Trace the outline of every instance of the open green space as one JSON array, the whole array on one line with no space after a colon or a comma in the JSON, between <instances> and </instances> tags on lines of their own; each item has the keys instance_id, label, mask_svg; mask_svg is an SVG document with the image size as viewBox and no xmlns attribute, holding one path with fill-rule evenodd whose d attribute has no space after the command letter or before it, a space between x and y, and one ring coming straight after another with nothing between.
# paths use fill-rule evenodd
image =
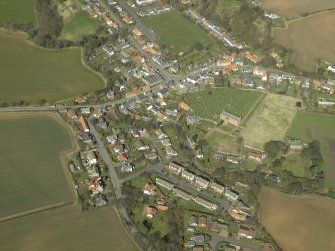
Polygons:
<instances>
[{"instance_id":1,"label":"open green space","mask_svg":"<svg viewBox=\"0 0 335 251\"><path fill-rule=\"evenodd\" d=\"M222 152L234 154L239 154L240 150L240 146L239 145L236 141L236 138L231 136L227 134L225 134L219 131L214 131L210 133L207 139L208 142L211 147Z\"/></svg>"},{"instance_id":2,"label":"open green space","mask_svg":"<svg viewBox=\"0 0 335 251\"><path fill-rule=\"evenodd\" d=\"M292 124L287 133L289 137L301 139L306 142L309 142L313 140L320 140L321 153L324 160L323 166L325 171L326 177L326 185L330 186L335 187L335 170L334 166L335 160L335 116L331 115L324 114L318 113L311 113L307 112L299 111L294 119Z\"/></svg>"},{"instance_id":3,"label":"open green space","mask_svg":"<svg viewBox=\"0 0 335 251\"><path fill-rule=\"evenodd\" d=\"M104 88L104 81L100 76L82 64L81 60L81 49L75 48L58 50L50 49L43 49L27 43L23 34L3 31L0 35L0 102L15 102L22 101L35 102L41 99L48 101L56 101L73 97L80 94L91 91Z\"/></svg>"},{"instance_id":4,"label":"open green space","mask_svg":"<svg viewBox=\"0 0 335 251\"><path fill-rule=\"evenodd\" d=\"M258 99L263 93L255 91L249 90L244 90L236 88L231 87L229 88L209 88L205 90L201 90L200 92L189 93L184 96L184 101L193 109L196 114L202 118L211 119L218 119L223 111L226 110L239 116L243 119L253 107Z\"/></svg>"},{"instance_id":5,"label":"open green space","mask_svg":"<svg viewBox=\"0 0 335 251\"><path fill-rule=\"evenodd\" d=\"M286 157L286 159L283 164L283 169L287 170L292 172L294 176L300 177L304 177L306 176L305 172L305 168L309 168L312 164L310 160L306 160L302 158L301 157L301 156L297 154L298 155L290 155Z\"/></svg>"},{"instance_id":6,"label":"open green space","mask_svg":"<svg viewBox=\"0 0 335 251\"><path fill-rule=\"evenodd\" d=\"M94 34L99 24L84 11L83 10L79 10L73 14L68 17L64 19L64 26L62 31L61 38L71 40L77 40L81 38L82 36L87 35Z\"/></svg>"},{"instance_id":7,"label":"open green space","mask_svg":"<svg viewBox=\"0 0 335 251\"><path fill-rule=\"evenodd\" d=\"M204 46L211 44L215 39L209 35L203 30L198 26L187 19L177 12L174 11L148 17L143 18L144 23L154 31L159 37L159 42L161 45L163 44L172 49L172 51L176 53L183 52L189 52L195 42L199 42Z\"/></svg>"},{"instance_id":8,"label":"open green space","mask_svg":"<svg viewBox=\"0 0 335 251\"><path fill-rule=\"evenodd\" d=\"M35 0L0 0L0 23L14 23L16 24L29 23L36 24L35 7L34 9L35 4Z\"/></svg>"},{"instance_id":9,"label":"open green space","mask_svg":"<svg viewBox=\"0 0 335 251\"><path fill-rule=\"evenodd\" d=\"M65 176L60 158L60 152L67 151L73 147L68 131L52 115L40 115L6 114L0 116L0 142L1 162L0 171L3 178L0 184L0 218L30 210L52 205L52 204L65 203L73 200L73 194L69 187Z\"/></svg>"},{"instance_id":10,"label":"open green space","mask_svg":"<svg viewBox=\"0 0 335 251\"><path fill-rule=\"evenodd\" d=\"M75 250L88 251L100 249L104 250L123 251L136 251L140 250L124 229L116 212L110 207L106 207L85 212L80 211L78 207L74 206L69 206L41 213L28 217L24 217L0 224L0 236L1 234L0 244L1 250L22 251L26 250L43 251L47 250L52 251L60 250L65 251L71 251Z\"/></svg>"}]
</instances>

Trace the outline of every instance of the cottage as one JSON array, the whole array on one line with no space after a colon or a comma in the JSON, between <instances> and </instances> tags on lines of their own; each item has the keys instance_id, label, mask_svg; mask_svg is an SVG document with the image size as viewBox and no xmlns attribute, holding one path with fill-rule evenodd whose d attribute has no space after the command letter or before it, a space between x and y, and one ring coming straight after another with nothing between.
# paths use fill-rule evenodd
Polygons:
<instances>
[{"instance_id":1,"label":"cottage","mask_svg":"<svg viewBox=\"0 0 335 251\"><path fill-rule=\"evenodd\" d=\"M203 189L207 189L209 184L209 181L201 177L196 176L195 179L195 185Z\"/></svg>"},{"instance_id":2,"label":"cottage","mask_svg":"<svg viewBox=\"0 0 335 251\"><path fill-rule=\"evenodd\" d=\"M224 191L224 186L220 185L219 184L215 182L211 182L210 187L212 189L216 192L220 194L222 194Z\"/></svg>"},{"instance_id":3,"label":"cottage","mask_svg":"<svg viewBox=\"0 0 335 251\"><path fill-rule=\"evenodd\" d=\"M236 192L232 190L228 189L225 190L225 195L228 199L232 201L236 201L238 198L239 194Z\"/></svg>"},{"instance_id":4,"label":"cottage","mask_svg":"<svg viewBox=\"0 0 335 251\"><path fill-rule=\"evenodd\" d=\"M81 114L79 121L81 125L84 132L88 132L90 131L89 128L88 124L85 117L82 115Z\"/></svg>"},{"instance_id":5,"label":"cottage","mask_svg":"<svg viewBox=\"0 0 335 251\"><path fill-rule=\"evenodd\" d=\"M182 172L181 177L185 179L190 182L194 182L193 181L195 177L195 176L194 174L185 170L182 170Z\"/></svg>"},{"instance_id":6,"label":"cottage","mask_svg":"<svg viewBox=\"0 0 335 251\"><path fill-rule=\"evenodd\" d=\"M156 179L156 184L165 188L169 190L172 190L174 186L174 184L168 181L158 177Z\"/></svg>"},{"instance_id":7,"label":"cottage","mask_svg":"<svg viewBox=\"0 0 335 251\"><path fill-rule=\"evenodd\" d=\"M182 171L183 170L184 170L182 166L174 162L170 162L168 168L171 172L177 175L179 175Z\"/></svg>"},{"instance_id":8,"label":"cottage","mask_svg":"<svg viewBox=\"0 0 335 251\"><path fill-rule=\"evenodd\" d=\"M231 125L238 126L241 122L241 117L233 114L227 111L225 111L221 114L220 118L225 124L229 124Z\"/></svg>"},{"instance_id":9,"label":"cottage","mask_svg":"<svg viewBox=\"0 0 335 251\"><path fill-rule=\"evenodd\" d=\"M182 198L188 201L192 198L192 195L180 189L176 188L174 190L174 194L177 196Z\"/></svg>"}]
</instances>

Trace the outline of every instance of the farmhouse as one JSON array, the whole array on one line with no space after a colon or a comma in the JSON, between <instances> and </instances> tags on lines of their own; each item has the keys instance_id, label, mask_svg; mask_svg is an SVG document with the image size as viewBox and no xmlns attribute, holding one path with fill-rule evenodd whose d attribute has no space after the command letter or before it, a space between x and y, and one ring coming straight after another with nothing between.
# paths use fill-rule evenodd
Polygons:
<instances>
[{"instance_id":1,"label":"farmhouse","mask_svg":"<svg viewBox=\"0 0 335 251\"><path fill-rule=\"evenodd\" d=\"M81 125L84 132L89 132L89 130L90 132L89 127L87 123L86 119L82 114L79 120Z\"/></svg>"},{"instance_id":2,"label":"farmhouse","mask_svg":"<svg viewBox=\"0 0 335 251\"><path fill-rule=\"evenodd\" d=\"M241 121L241 117L238 116L228 112L229 111L225 111L221 114L220 118L225 124L229 124L232 125L237 126L239 125Z\"/></svg>"},{"instance_id":3,"label":"farmhouse","mask_svg":"<svg viewBox=\"0 0 335 251\"><path fill-rule=\"evenodd\" d=\"M170 162L168 168L171 172L177 175L179 175L183 169L184 168L180 165L174 162Z\"/></svg>"},{"instance_id":4,"label":"farmhouse","mask_svg":"<svg viewBox=\"0 0 335 251\"><path fill-rule=\"evenodd\" d=\"M156 180L156 184L165 188L169 190L173 190L172 189L174 186L174 184L169 182L170 181L165 180L161 178L157 177Z\"/></svg>"}]
</instances>

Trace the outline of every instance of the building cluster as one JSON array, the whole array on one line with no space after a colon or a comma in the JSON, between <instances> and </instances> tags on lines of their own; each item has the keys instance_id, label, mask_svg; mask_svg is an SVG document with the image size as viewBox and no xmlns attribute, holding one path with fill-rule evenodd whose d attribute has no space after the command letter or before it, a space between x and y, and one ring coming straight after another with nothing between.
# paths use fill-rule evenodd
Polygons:
<instances>
[{"instance_id":1,"label":"building cluster","mask_svg":"<svg viewBox=\"0 0 335 251\"><path fill-rule=\"evenodd\" d=\"M138 8L137 12L136 13L138 16L143 17L155 15L160 14L162 13L171 11L173 8L173 6L168 4L161 4L163 5L151 6L145 6Z\"/></svg>"}]
</instances>

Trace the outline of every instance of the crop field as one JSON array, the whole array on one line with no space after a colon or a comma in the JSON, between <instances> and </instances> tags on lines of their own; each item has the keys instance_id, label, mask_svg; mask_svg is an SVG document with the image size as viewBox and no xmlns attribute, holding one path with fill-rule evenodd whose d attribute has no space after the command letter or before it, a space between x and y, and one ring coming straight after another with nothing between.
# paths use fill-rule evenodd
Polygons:
<instances>
[{"instance_id":1,"label":"crop field","mask_svg":"<svg viewBox=\"0 0 335 251\"><path fill-rule=\"evenodd\" d=\"M331 11L326 11L304 18L295 20L289 23L288 28L284 29L277 28L273 30L273 36L275 41L279 44L294 51L295 55L294 60L295 65L302 70L309 71L316 71L316 63L317 59L321 58L330 62L335 63L335 40L335 36L329 34L335 34L335 26L333 25L335 22L335 10Z\"/></svg>"},{"instance_id":2,"label":"crop field","mask_svg":"<svg viewBox=\"0 0 335 251\"><path fill-rule=\"evenodd\" d=\"M187 19L180 14L176 12L168 12L161 14L143 18L144 24L151 28L152 28L155 34L159 36L159 43L165 45L173 51L177 53L182 52L188 52L192 49L192 45L196 42L200 42L204 46L211 44L215 39L208 34L198 26Z\"/></svg>"},{"instance_id":3,"label":"crop field","mask_svg":"<svg viewBox=\"0 0 335 251\"><path fill-rule=\"evenodd\" d=\"M260 222L272 236L282 249L286 251L294 251L301 250L305 251L326 250L333 250L335 246L335 239L333 238L335 234L335 201L321 196L312 196L294 197L274 190L269 188L262 188L259 200L260 207L259 212L259 216Z\"/></svg>"},{"instance_id":4,"label":"crop field","mask_svg":"<svg viewBox=\"0 0 335 251\"><path fill-rule=\"evenodd\" d=\"M84 11L83 10L79 10L68 17L64 19L64 26L62 31L61 38L71 40L77 40L81 38L82 36L87 35L94 34L99 24Z\"/></svg>"},{"instance_id":5,"label":"crop field","mask_svg":"<svg viewBox=\"0 0 335 251\"><path fill-rule=\"evenodd\" d=\"M48 101L56 101L73 97L82 93L104 88L105 85L103 79L97 74L82 64L81 59L81 50L77 48L58 50L43 49L29 44L25 41L25 37L22 33L4 32L0 32L0 102L13 102L22 101L35 102L41 99Z\"/></svg>"},{"instance_id":6,"label":"crop field","mask_svg":"<svg viewBox=\"0 0 335 251\"><path fill-rule=\"evenodd\" d=\"M34 9L35 4L35 0L0 0L0 24L1 22L8 23L14 23L18 24L25 23L29 23L36 24L35 7Z\"/></svg>"},{"instance_id":7,"label":"crop field","mask_svg":"<svg viewBox=\"0 0 335 251\"><path fill-rule=\"evenodd\" d=\"M272 94L268 94L255 112L253 116L251 117L242 131L242 135L244 139L245 144L253 147L262 148L265 143L271 140L283 140L285 136L286 132L290 126L296 114L297 109L295 105L297 100L289 97L276 95Z\"/></svg>"},{"instance_id":8,"label":"crop field","mask_svg":"<svg viewBox=\"0 0 335 251\"><path fill-rule=\"evenodd\" d=\"M1 166L0 168L2 180L0 184L0 218L21 213L30 210L36 210L39 208L72 201L74 196L69 183L67 181L60 158L60 152L71 150L74 146L72 134L70 138L69 128L63 126L55 115L47 113L43 115L29 114L5 114L0 116L0 138Z\"/></svg>"},{"instance_id":9,"label":"crop field","mask_svg":"<svg viewBox=\"0 0 335 251\"><path fill-rule=\"evenodd\" d=\"M265 10L274 12L284 17L291 18L296 17L303 16L307 14L311 14L317 12L330 9L335 8L335 2L332 0L293 0L295 1L289 0L261 0L262 4L262 8Z\"/></svg>"},{"instance_id":10,"label":"crop field","mask_svg":"<svg viewBox=\"0 0 335 251\"><path fill-rule=\"evenodd\" d=\"M1 250L22 251L30 250L39 251L54 251L58 250L67 251L79 250L84 251L88 251L100 249L102 250L125 251L136 251L140 250L132 240L121 224L119 217L112 207L105 207L87 212L83 212L76 206L68 206L48 211L27 217L19 218L8 222L0 223L0 236L1 234L0 244Z\"/></svg>"},{"instance_id":11,"label":"crop field","mask_svg":"<svg viewBox=\"0 0 335 251\"><path fill-rule=\"evenodd\" d=\"M324 161L323 165L326 177L326 185L330 186L335 187L335 169L334 165L335 161L335 134L334 130L335 126L335 116L323 114L303 112L304 111L299 111L294 119L292 124L287 133L291 137L301 139L306 142L309 142L313 140L320 140L321 152Z\"/></svg>"},{"instance_id":12,"label":"crop field","mask_svg":"<svg viewBox=\"0 0 335 251\"><path fill-rule=\"evenodd\" d=\"M196 114L202 118L210 119L214 120L218 120L222 112L225 110L242 117L242 119L252 110L256 103L258 99L265 95L260 92L250 90L243 90L236 88L213 88L206 90L202 90L199 92L189 93L185 95L184 100L193 109Z\"/></svg>"}]
</instances>

